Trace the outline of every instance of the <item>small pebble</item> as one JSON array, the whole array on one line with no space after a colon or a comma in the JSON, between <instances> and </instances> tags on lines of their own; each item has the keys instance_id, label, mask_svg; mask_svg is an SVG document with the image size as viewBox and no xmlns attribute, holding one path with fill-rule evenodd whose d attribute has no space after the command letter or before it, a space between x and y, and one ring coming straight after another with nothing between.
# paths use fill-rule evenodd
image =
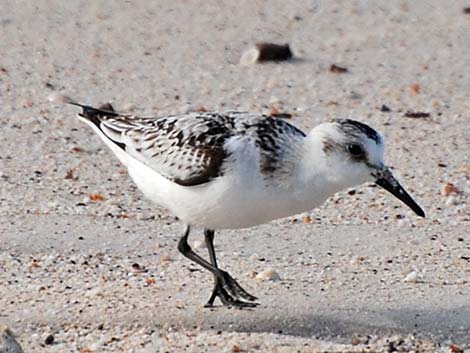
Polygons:
<instances>
[{"instance_id":1,"label":"small pebble","mask_svg":"<svg viewBox=\"0 0 470 353\"><path fill-rule=\"evenodd\" d=\"M171 262L172 260L171 256L167 254L165 254L161 256L160 259L161 262Z\"/></svg>"},{"instance_id":2,"label":"small pebble","mask_svg":"<svg viewBox=\"0 0 470 353\"><path fill-rule=\"evenodd\" d=\"M355 337L354 336L351 340L351 344L354 346L356 346L360 344L361 342L361 340L359 338Z\"/></svg>"},{"instance_id":3,"label":"small pebble","mask_svg":"<svg viewBox=\"0 0 470 353\"><path fill-rule=\"evenodd\" d=\"M353 265L359 265L363 263L364 263L365 257L363 256L355 256L350 260L350 264Z\"/></svg>"},{"instance_id":4,"label":"small pebble","mask_svg":"<svg viewBox=\"0 0 470 353\"><path fill-rule=\"evenodd\" d=\"M340 66L335 64L331 64L333 65L330 65L329 71L335 73L347 73L348 71L349 70L345 67Z\"/></svg>"},{"instance_id":5,"label":"small pebble","mask_svg":"<svg viewBox=\"0 0 470 353\"><path fill-rule=\"evenodd\" d=\"M54 336L51 334L50 334L45 338L44 343L47 345L52 345L54 342Z\"/></svg>"},{"instance_id":6,"label":"small pebble","mask_svg":"<svg viewBox=\"0 0 470 353\"><path fill-rule=\"evenodd\" d=\"M444 196L448 196L452 194L459 194L460 192L460 190L452 183L449 182L444 185L443 186L441 190L441 195Z\"/></svg>"},{"instance_id":7,"label":"small pebble","mask_svg":"<svg viewBox=\"0 0 470 353\"><path fill-rule=\"evenodd\" d=\"M418 111L413 111L409 110L405 112L404 116L410 118L426 118L430 117L430 113Z\"/></svg>"},{"instance_id":8,"label":"small pebble","mask_svg":"<svg viewBox=\"0 0 470 353\"><path fill-rule=\"evenodd\" d=\"M450 348L450 352L453 353L464 353L464 350L455 344L451 344L449 348Z\"/></svg>"},{"instance_id":9,"label":"small pebble","mask_svg":"<svg viewBox=\"0 0 470 353\"><path fill-rule=\"evenodd\" d=\"M391 112L391 110L387 105L383 104L380 109L381 112Z\"/></svg>"},{"instance_id":10,"label":"small pebble","mask_svg":"<svg viewBox=\"0 0 470 353\"><path fill-rule=\"evenodd\" d=\"M410 87L409 87L412 94L416 94L415 95L420 93L420 85L417 83L413 83L415 84L411 84Z\"/></svg>"},{"instance_id":11,"label":"small pebble","mask_svg":"<svg viewBox=\"0 0 470 353\"><path fill-rule=\"evenodd\" d=\"M269 268L257 274L255 278L259 280L264 280L262 281L268 280L273 281L277 281L281 279L280 275L273 269L271 268Z\"/></svg>"},{"instance_id":12,"label":"small pebble","mask_svg":"<svg viewBox=\"0 0 470 353\"><path fill-rule=\"evenodd\" d=\"M256 63L268 61L284 61L293 57L292 53L288 44L281 45L277 44L269 43L261 42L263 43L257 43L254 48L251 48L244 52L240 60L240 65L245 66L252 65Z\"/></svg>"},{"instance_id":13,"label":"small pebble","mask_svg":"<svg viewBox=\"0 0 470 353\"><path fill-rule=\"evenodd\" d=\"M409 283L417 283L418 281L418 275L416 271L412 271L405 277L404 282Z\"/></svg>"}]
</instances>

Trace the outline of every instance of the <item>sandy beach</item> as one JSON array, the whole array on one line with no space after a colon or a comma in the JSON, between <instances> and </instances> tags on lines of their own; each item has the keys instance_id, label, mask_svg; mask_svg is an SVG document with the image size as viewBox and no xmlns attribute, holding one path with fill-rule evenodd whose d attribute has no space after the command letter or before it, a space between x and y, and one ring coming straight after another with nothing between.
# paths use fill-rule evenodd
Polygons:
<instances>
[{"instance_id":1,"label":"sandy beach","mask_svg":"<svg viewBox=\"0 0 470 353\"><path fill-rule=\"evenodd\" d=\"M462 352L470 350L470 18L469 1L297 1L192 2L188 1L7 1L0 3L0 140L0 324L10 327L25 352L409 352ZM203 307L212 289L212 277L179 254L175 247L184 225L166 210L147 201L131 181L124 167L91 130L76 118L77 108L49 102L50 94L64 93L85 104L98 105L110 101L118 111L139 115L161 116L195 110L268 112L274 109L291 114L290 122L305 131L322 122L341 117L351 117L376 127L386 138L386 162L394 167L395 175L425 210L428 217L420 219L388 193L368 184L336 194L319 209L252 228L218 232L215 241L220 265L260 298L260 306L253 310ZM243 66L238 63L243 52L261 41L290 44L294 60ZM260 281L255 275L271 267L280 275L280 281ZM206 256L201 229L189 238L198 251ZM333 64L345 70L330 70Z\"/></svg>"}]
</instances>

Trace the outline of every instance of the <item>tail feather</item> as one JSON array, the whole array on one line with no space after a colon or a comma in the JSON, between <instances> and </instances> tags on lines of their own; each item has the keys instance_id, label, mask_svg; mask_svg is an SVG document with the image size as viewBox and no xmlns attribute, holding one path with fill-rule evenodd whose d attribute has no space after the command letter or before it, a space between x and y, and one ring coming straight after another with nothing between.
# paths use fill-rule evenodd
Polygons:
<instances>
[{"instance_id":1,"label":"tail feather","mask_svg":"<svg viewBox=\"0 0 470 353\"><path fill-rule=\"evenodd\" d=\"M119 116L114 109L110 103L106 103L96 108L86 105L79 103L70 97L57 92L54 92L48 97L49 101L57 103L64 103L77 106L82 108L82 112L78 115L92 122L98 127L99 127L101 121L100 117L102 118L111 117L115 117Z\"/></svg>"},{"instance_id":2,"label":"tail feather","mask_svg":"<svg viewBox=\"0 0 470 353\"><path fill-rule=\"evenodd\" d=\"M100 133L110 141L111 141L116 145L123 150L125 150L125 144L120 141L117 141L110 136L103 129L102 123L108 118L118 117L123 115L118 114L110 103L106 103L101 105L97 108L79 103L73 99L65 95L58 93L54 93L48 97L50 102L60 103L64 103L76 106L82 108L82 112L77 114L79 117L94 125L98 132Z\"/></svg>"},{"instance_id":3,"label":"tail feather","mask_svg":"<svg viewBox=\"0 0 470 353\"><path fill-rule=\"evenodd\" d=\"M116 117L121 116L115 112L114 109L110 103L106 103L96 108L89 106L75 103L69 103L73 105L80 106L83 110L78 115L94 124L108 139L118 146L123 150L125 150L125 144L113 138L109 133L108 129L102 125L103 120L110 117Z\"/></svg>"},{"instance_id":4,"label":"tail feather","mask_svg":"<svg viewBox=\"0 0 470 353\"><path fill-rule=\"evenodd\" d=\"M68 102L69 104L81 107L83 111L78 115L92 122L99 128L102 118L111 117L117 117L119 116L114 109L110 103L106 103L96 108L86 105L81 104L76 102Z\"/></svg>"}]
</instances>

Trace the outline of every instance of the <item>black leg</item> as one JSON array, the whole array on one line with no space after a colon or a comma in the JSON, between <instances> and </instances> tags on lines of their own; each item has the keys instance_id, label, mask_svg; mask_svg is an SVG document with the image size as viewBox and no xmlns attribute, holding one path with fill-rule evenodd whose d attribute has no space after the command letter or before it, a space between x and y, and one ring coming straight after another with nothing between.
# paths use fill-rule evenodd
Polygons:
<instances>
[{"instance_id":1,"label":"black leg","mask_svg":"<svg viewBox=\"0 0 470 353\"><path fill-rule=\"evenodd\" d=\"M190 226L187 226L185 233L180 239L178 243L178 249L183 255L211 272L215 278L215 286L213 294L214 294L220 298L224 305L231 306L235 306L240 308L247 307L253 307L257 305L256 303L248 303L241 301L235 298L243 298L252 301L258 299L248 293L226 272L217 268L215 253L213 246L213 231L209 231L209 238L205 241L210 243L208 246L212 264L206 261L192 250L187 241L190 231ZM216 298L211 296L212 302Z\"/></svg>"},{"instance_id":2,"label":"black leg","mask_svg":"<svg viewBox=\"0 0 470 353\"><path fill-rule=\"evenodd\" d=\"M223 304L227 306L249 307L253 307L257 305L256 303L248 303L232 298L230 294L225 290L223 285L218 277L214 275L214 287L210 298L205 306L206 307L212 307L214 301L216 297L219 297ZM218 269L217 262L213 243L214 237L214 231L209 229L204 229L205 242L208 249L211 264ZM227 274L235 284L237 288L237 293L235 293L235 297L238 298L240 297L249 300L253 301L258 299L248 293L232 278Z\"/></svg>"},{"instance_id":3,"label":"black leg","mask_svg":"<svg viewBox=\"0 0 470 353\"><path fill-rule=\"evenodd\" d=\"M213 243L214 237L214 230L204 229L205 242L208 249L211 262L216 268L217 266L217 264L215 252Z\"/></svg>"},{"instance_id":4,"label":"black leg","mask_svg":"<svg viewBox=\"0 0 470 353\"><path fill-rule=\"evenodd\" d=\"M183 236L180 239L178 243L178 250L186 257L195 262L201 266L205 268L218 277L222 277L221 271L212 265L197 254L192 250L187 241L187 239L190 233L190 226L188 225Z\"/></svg>"},{"instance_id":5,"label":"black leg","mask_svg":"<svg viewBox=\"0 0 470 353\"><path fill-rule=\"evenodd\" d=\"M214 267L218 268L213 242L214 238L214 230L204 229L205 243L208 249L210 259L211 263ZM216 276L214 276L214 287L210 298L205 306L208 307L212 307L214 301L217 296L218 288L220 287L219 282Z\"/></svg>"}]
</instances>

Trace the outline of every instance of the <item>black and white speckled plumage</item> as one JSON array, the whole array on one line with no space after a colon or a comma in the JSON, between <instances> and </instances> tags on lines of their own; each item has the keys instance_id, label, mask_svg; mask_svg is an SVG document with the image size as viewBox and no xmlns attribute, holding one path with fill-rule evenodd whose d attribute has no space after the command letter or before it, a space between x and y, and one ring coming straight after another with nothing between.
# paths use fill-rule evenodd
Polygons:
<instances>
[{"instance_id":1,"label":"black and white speckled plumage","mask_svg":"<svg viewBox=\"0 0 470 353\"><path fill-rule=\"evenodd\" d=\"M216 177L224 175L231 152L226 143L237 139L242 143L252 143L258 150L260 157L260 172L267 177L276 177L276 172L280 173L287 168L285 155L298 144L294 143L306 136L303 132L283 120L262 115L238 112L217 113L207 112L197 112L159 118L142 118L118 115L110 107L106 110L84 107L83 117L93 122L107 137L132 156L155 170L161 175L178 184L185 186L193 186L206 183Z\"/></svg>"}]
</instances>

